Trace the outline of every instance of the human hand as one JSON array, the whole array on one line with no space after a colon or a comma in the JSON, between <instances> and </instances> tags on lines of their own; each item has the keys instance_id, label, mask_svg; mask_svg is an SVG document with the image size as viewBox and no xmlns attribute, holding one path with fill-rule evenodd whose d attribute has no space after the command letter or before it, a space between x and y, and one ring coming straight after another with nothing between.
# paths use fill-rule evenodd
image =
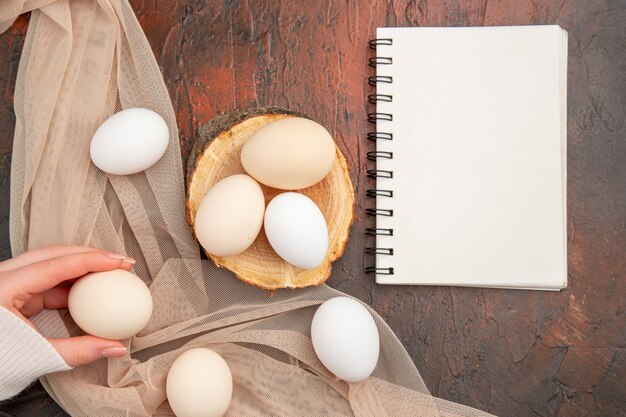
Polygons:
<instances>
[{"instance_id":1,"label":"human hand","mask_svg":"<svg viewBox=\"0 0 626 417\"><path fill-rule=\"evenodd\" d=\"M56 309L67 308L68 296L72 281L90 272L97 272L118 269L130 270L135 262L133 258L88 247L52 246L27 252L19 256L0 263L0 305L13 313L29 325L36 329L28 318L45 309ZM121 342L104 339L89 335L61 339L46 338L70 367L86 364L104 357L116 357L125 355L128 351Z\"/></svg>"}]
</instances>

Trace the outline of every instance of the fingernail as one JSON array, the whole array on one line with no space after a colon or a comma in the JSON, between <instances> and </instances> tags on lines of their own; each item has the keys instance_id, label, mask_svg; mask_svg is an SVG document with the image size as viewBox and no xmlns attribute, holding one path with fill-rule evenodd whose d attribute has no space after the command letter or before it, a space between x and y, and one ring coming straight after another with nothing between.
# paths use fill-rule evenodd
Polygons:
<instances>
[{"instance_id":1,"label":"fingernail","mask_svg":"<svg viewBox=\"0 0 626 417\"><path fill-rule=\"evenodd\" d=\"M101 356L104 358L111 358L118 357L126 355L128 351L126 347L114 347L105 349L101 352Z\"/></svg>"},{"instance_id":2,"label":"fingernail","mask_svg":"<svg viewBox=\"0 0 626 417\"><path fill-rule=\"evenodd\" d=\"M123 263L127 263L133 265L137 262L136 261L134 258L119 254L113 253L108 253L108 256L111 258L119 260L122 260Z\"/></svg>"}]
</instances>

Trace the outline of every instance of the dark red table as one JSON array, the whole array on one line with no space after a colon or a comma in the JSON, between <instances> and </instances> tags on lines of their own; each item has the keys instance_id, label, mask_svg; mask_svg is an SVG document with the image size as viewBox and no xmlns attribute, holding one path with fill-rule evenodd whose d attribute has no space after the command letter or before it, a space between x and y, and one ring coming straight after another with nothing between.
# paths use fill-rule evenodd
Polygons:
<instances>
[{"instance_id":1,"label":"dark red table","mask_svg":"<svg viewBox=\"0 0 626 417\"><path fill-rule=\"evenodd\" d=\"M626 260L626 133L624 123L626 107L626 2L622 0L584 1L483 0L461 1L372 1L322 2L228 1L222 2L134 0L133 5L163 72L177 114L183 154L187 156L197 127L217 114L258 105L279 105L305 113L329 128L349 160L357 196L356 218L345 254L335 265L330 284L371 304L388 322L408 349L432 394L504 416L624 416L626 412L625 284ZM434 26L552 24L559 24L569 32L568 105L568 214L569 288L559 293L435 287L378 286L363 271L363 249L368 243L363 230L372 222L363 213L371 203L364 195L371 184L365 175L367 150L372 148L366 140L369 87L365 78L372 74L366 59L373 55L366 45L378 26ZM14 82L29 17L23 16L0 40L0 257L9 258L8 221L9 176L14 118L12 106ZM1 412L14 416L48 416L65 415L37 384L9 404L0 405Z\"/></svg>"}]
</instances>

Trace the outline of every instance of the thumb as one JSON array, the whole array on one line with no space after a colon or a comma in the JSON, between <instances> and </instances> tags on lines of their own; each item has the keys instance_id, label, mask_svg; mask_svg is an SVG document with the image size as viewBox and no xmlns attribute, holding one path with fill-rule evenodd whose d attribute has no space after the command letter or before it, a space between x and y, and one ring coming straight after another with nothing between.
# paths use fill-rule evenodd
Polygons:
<instances>
[{"instance_id":1,"label":"thumb","mask_svg":"<svg viewBox=\"0 0 626 417\"><path fill-rule=\"evenodd\" d=\"M123 356L127 354L127 349L121 342L99 338L94 336L88 335L62 339L47 339L69 366L74 367L87 364L102 358L110 358Z\"/></svg>"}]
</instances>

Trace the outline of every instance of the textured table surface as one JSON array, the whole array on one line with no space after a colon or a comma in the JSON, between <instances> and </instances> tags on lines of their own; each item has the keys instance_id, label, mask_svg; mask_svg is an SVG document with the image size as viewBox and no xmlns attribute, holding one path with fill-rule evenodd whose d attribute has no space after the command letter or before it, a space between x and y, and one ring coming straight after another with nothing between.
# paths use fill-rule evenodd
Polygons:
<instances>
[{"instance_id":1,"label":"textured table surface","mask_svg":"<svg viewBox=\"0 0 626 417\"><path fill-rule=\"evenodd\" d=\"M626 260L626 144L624 124L626 97L626 1L576 0L373 1L321 2L231 1L220 2L136 0L132 2L163 72L177 115L184 157L188 154L197 127L217 114L260 105L279 105L303 112L328 127L348 158L357 195L356 218L345 254L336 264L329 284L370 304L386 319L410 353L432 394L504 416L624 416L626 412L625 284ZM372 92L365 79L372 74L366 60L373 54L366 46L378 26L460 26L537 24L559 24L569 32L568 99L568 242L569 288L557 293L526 291L432 287L378 286L363 271L363 248L369 244L363 233L372 220L365 217L364 209L371 204L364 192L373 185L365 178L366 152L372 148L365 138L368 129L366 96ZM14 83L29 16L22 16L0 40L0 259L10 257L8 227L10 159L14 118L12 106ZM8 404L0 405L0 415L25 416L65 415L37 384Z\"/></svg>"}]
</instances>

